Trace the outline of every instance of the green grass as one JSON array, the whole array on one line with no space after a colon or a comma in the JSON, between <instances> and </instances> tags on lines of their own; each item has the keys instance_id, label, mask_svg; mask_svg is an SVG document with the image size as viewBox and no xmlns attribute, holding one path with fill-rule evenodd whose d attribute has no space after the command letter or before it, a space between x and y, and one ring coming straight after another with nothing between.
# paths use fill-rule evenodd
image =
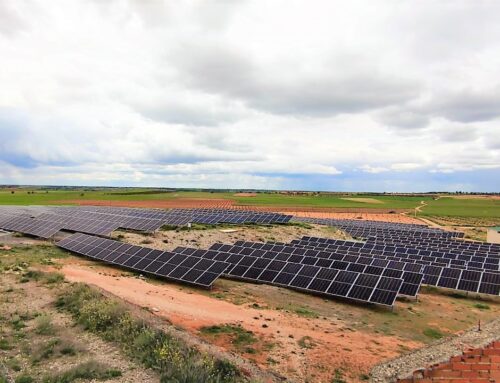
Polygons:
<instances>
[{"instance_id":1,"label":"green grass","mask_svg":"<svg viewBox=\"0 0 500 383\"><path fill-rule=\"evenodd\" d=\"M490 306L488 304L482 303L478 303L474 304L474 307L481 310L490 310Z\"/></svg>"},{"instance_id":2,"label":"green grass","mask_svg":"<svg viewBox=\"0 0 500 383\"><path fill-rule=\"evenodd\" d=\"M73 200L138 201L174 200L179 198L208 199L225 199L232 200L241 205L259 206L293 207L353 208L374 209L397 209L412 210L424 201L427 205L422 210L420 214L424 216L479 217L500 218L500 201L487 199L458 199L446 196L436 200L430 195L401 196L397 195L371 194L348 194L314 193L303 195L288 195L270 192L257 193L256 197L244 197L236 196L235 192L175 191L141 188L51 188L24 188L16 189L13 194L11 189L0 188L0 205L34 205L57 204L71 204ZM370 203L352 200L357 198L369 198L379 201L379 203Z\"/></svg>"},{"instance_id":3,"label":"green grass","mask_svg":"<svg viewBox=\"0 0 500 383\"><path fill-rule=\"evenodd\" d=\"M426 328L425 330L424 328L423 334L428 337L434 339L441 339L444 335L439 330L432 328Z\"/></svg>"},{"instance_id":4,"label":"green grass","mask_svg":"<svg viewBox=\"0 0 500 383\"><path fill-rule=\"evenodd\" d=\"M232 343L238 348L241 348L252 344L258 341L257 340L253 332L247 330L242 327L228 324L218 325L203 327L200 330L201 333L207 335L215 336L223 334L229 335L232 339Z\"/></svg>"},{"instance_id":5,"label":"green grass","mask_svg":"<svg viewBox=\"0 0 500 383\"><path fill-rule=\"evenodd\" d=\"M284 206L325 207L350 207L396 209L411 209L419 205L421 200L428 200L432 197L410 196L396 196L363 194L355 195L347 194L343 195L331 194L287 195L276 193L258 193L256 197L240 197L231 192L208 192L186 191L166 192L161 190L147 189L135 189L131 188L115 189L98 188L94 189L60 189L22 188L13 192L9 189L0 189L0 204L11 205L62 204L68 203L72 200L102 200L113 201L174 200L180 198L225 199L235 200L238 204L249 205ZM347 200L342 198L365 198L378 199L381 203L373 204Z\"/></svg>"},{"instance_id":6,"label":"green grass","mask_svg":"<svg viewBox=\"0 0 500 383\"><path fill-rule=\"evenodd\" d=\"M482 217L487 218L500 218L500 200L486 199L460 199L449 197L444 197L437 200L426 201L429 205L424 207L419 215L426 216L464 217L471 217L478 218Z\"/></svg>"},{"instance_id":7,"label":"green grass","mask_svg":"<svg viewBox=\"0 0 500 383\"><path fill-rule=\"evenodd\" d=\"M101 363L94 361L89 361L71 368L64 372L50 376L45 377L42 381L44 383L71 383L78 380L106 380L122 376L121 370L111 368Z\"/></svg>"},{"instance_id":8,"label":"green grass","mask_svg":"<svg viewBox=\"0 0 500 383\"><path fill-rule=\"evenodd\" d=\"M34 378L29 375L24 375L24 374L19 376L15 379L15 383L31 383L35 382Z\"/></svg>"}]
</instances>

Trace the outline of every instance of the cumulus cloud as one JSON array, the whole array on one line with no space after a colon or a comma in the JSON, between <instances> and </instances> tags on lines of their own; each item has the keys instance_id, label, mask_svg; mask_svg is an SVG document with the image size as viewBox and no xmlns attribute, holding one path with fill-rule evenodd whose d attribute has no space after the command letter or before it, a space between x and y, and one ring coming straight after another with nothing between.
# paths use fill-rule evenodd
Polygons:
<instances>
[{"instance_id":1,"label":"cumulus cloud","mask_svg":"<svg viewBox=\"0 0 500 383\"><path fill-rule=\"evenodd\" d=\"M10 1L0 3L0 49L2 56L0 99L0 183L18 183L233 187L368 190L414 190L428 179L429 187L454 190L459 184L470 189L495 190L500 166L500 144L497 138L500 118L500 29L496 19L500 6L490 2L469 2L405 4L327 1L314 3L284 0L264 3L250 0L209 2L192 0L173 5L165 1L146 2L133 0L97 1Z\"/></svg>"}]
</instances>

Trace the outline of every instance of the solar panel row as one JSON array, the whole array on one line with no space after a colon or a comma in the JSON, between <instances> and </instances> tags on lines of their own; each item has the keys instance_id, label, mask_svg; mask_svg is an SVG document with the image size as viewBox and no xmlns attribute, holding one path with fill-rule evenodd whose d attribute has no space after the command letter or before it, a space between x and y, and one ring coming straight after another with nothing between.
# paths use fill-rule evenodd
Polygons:
<instances>
[{"instance_id":1,"label":"solar panel row","mask_svg":"<svg viewBox=\"0 0 500 383\"><path fill-rule=\"evenodd\" d=\"M213 250L203 250L191 248L176 248L174 252L185 255L193 255L208 259L223 260L231 265L224 273L227 277L291 288L310 293L388 306L393 306L404 282L402 279L380 275L370 275L355 271L331 269L317 266L301 264L249 255L224 252Z\"/></svg>"},{"instance_id":2,"label":"solar panel row","mask_svg":"<svg viewBox=\"0 0 500 383\"><path fill-rule=\"evenodd\" d=\"M170 280L206 288L210 288L214 282L224 271L228 267L227 263L215 260L205 259L189 255L183 255L127 244L121 242L78 233L59 241L56 245L69 251L111 264L120 266L128 269L153 275Z\"/></svg>"},{"instance_id":3,"label":"solar panel row","mask_svg":"<svg viewBox=\"0 0 500 383\"><path fill-rule=\"evenodd\" d=\"M312 256L300 251L300 249L289 246L276 245L270 244L239 241L233 245L227 245L218 243L211 246L209 250L217 251L224 254L239 255L247 255L259 258L281 262L287 262L310 266L322 267L331 269L351 271L378 276L385 276L393 278L403 279L403 284L399 293L402 295L412 296L416 296L422 283L423 275L409 270L394 268L389 265L382 267L360 262L356 258L349 261L343 261L334 257L337 254L330 254L325 252ZM295 251L299 249L299 254ZM173 251L177 251L181 248L179 248Z\"/></svg>"},{"instance_id":4,"label":"solar panel row","mask_svg":"<svg viewBox=\"0 0 500 383\"><path fill-rule=\"evenodd\" d=\"M52 236L60 230L65 230L107 236L113 231L119 228L150 232L155 231L167 224L176 225L184 225L189 222L210 224L229 223L235 224L250 223L270 224L287 222L292 216L274 213L262 212L228 210L218 209L214 211L205 209L173 209L168 211L151 209L140 209L82 206L84 207L0 207L0 229L16 231L45 238Z\"/></svg>"}]
</instances>

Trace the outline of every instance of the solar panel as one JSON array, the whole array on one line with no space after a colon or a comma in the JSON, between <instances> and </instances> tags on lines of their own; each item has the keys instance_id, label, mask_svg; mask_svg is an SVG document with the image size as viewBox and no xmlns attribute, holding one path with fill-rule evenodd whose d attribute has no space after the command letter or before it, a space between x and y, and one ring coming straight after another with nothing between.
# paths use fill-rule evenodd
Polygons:
<instances>
[{"instance_id":1,"label":"solar panel","mask_svg":"<svg viewBox=\"0 0 500 383\"><path fill-rule=\"evenodd\" d=\"M78 233L59 241L56 245L67 250L115 265L136 271L149 273L166 279L206 288L210 288L215 280L219 277L229 264L223 262L198 258L191 255L181 255L169 252L163 252L138 246L134 246L115 241Z\"/></svg>"}]
</instances>

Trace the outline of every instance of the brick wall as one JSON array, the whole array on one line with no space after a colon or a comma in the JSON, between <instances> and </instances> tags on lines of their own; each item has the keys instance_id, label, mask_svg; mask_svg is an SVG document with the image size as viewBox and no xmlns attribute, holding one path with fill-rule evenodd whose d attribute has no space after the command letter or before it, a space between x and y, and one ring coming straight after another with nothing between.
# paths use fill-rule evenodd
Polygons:
<instances>
[{"instance_id":1,"label":"brick wall","mask_svg":"<svg viewBox=\"0 0 500 383\"><path fill-rule=\"evenodd\" d=\"M447 362L434 365L429 368L415 371L412 378L398 380L399 383L489 383L496 382L500 383L500 341L496 341L482 349L471 349L458 356L453 357Z\"/></svg>"}]
</instances>

